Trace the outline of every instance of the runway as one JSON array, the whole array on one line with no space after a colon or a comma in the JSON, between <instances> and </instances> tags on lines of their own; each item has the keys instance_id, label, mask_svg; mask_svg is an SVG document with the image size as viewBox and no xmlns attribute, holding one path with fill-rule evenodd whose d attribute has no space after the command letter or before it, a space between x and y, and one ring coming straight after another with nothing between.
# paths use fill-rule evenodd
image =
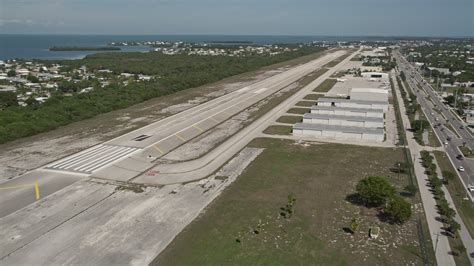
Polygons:
<instances>
[{"instance_id":1,"label":"runway","mask_svg":"<svg viewBox=\"0 0 474 266\"><path fill-rule=\"evenodd\" d=\"M39 182L43 197L71 184L72 180L78 180L90 177L115 181L130 181L154 166L156 160L195 137L203 133L265 98L277 92L346 53L343 49L337 51L329 51L319 58L234 91L146 126L80 152L51 163L43 167L4 183L0 186L9 186L13 184L29 184L33 175ZM4 203L0 212L0 217L4 216L35 201L23 199L30 198L30 191L12 191L6 190L0 193L0 200ZM68 183L61 180L62 176L67 177Z\"/></svg>"}]
</instances>

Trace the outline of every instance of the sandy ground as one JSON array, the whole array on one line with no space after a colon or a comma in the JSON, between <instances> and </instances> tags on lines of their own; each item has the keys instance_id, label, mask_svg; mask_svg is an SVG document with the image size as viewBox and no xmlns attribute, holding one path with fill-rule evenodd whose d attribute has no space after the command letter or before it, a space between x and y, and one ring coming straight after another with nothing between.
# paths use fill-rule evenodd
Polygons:
<instances>
[{"instance_id":1,"label":"sandy ground","mask_svg":"<svg viewBox=\"0 0 474 266\"><path fill-rule=\"evenodd\" d=\"M160 187L144 187L142 192L124 188L112 183L103 183L87 180L80 181L11 215L0 219L0 237L2 241L2 248L0 252L0 265L53 265L64 264L115 265L120 264L145 265L152 261L156 255L166 247L182 229L198 216L200 212L242 173L242 171L264 150L255 148L245 148L214 175L198 182Z\"/></svg>"},{"instance_id":2,"label":"sandy ground","mask_svg":"<svg viewBox=\"0 0 474 266\"><path fill-rule=\"evenodd\" d=\"M269 77L287 70L290 66L277 68L229 78L213 84L191 89L151 100L125 109L103 114L93 118L68 125L52 131L0 145L0 183L20 175L56 160L85 149L128 132L182 111L235 90L246 86L259 80Z\"/></svg>"}]
</instances>

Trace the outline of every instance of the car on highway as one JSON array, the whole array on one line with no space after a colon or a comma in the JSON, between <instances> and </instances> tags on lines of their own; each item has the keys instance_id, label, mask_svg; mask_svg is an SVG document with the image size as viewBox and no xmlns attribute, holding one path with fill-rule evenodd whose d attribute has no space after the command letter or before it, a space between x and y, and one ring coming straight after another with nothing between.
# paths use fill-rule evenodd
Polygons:
<instances>
[{"instance_id":1,"label":"car on highway","mask_svg":"<svg viewBox=\"0 0 474 266\"><path fill-rule=\"evenodd\" d=\"M469 190L467 191L474 192L474 185L468 185L467 189Z\"/></svg>"},{"instance_id":2,"label":"car on highway","mask_svg":"<svg viewBox=\"0 0 474 266\"><path fill-rule=\"evenodd\" d=\"M465 170L463 166L459 166L458 169L458 171L462 172L466 171Z\"/></svg>"},{"instance_id":3,"label":"car on highway","mask_svg":"<svg viewBox=\"0 0 474 266\"><path fill-rule=\"evenodd\" d=\"M451 141L451 137L449 135L447 138L447 141Z\"/></svg>"},{"instance_id":4,"label":"car on highway","mask_svg":"<svg viewBox=\"0 0 474 266\"><path fill-rule=\"evenodd\" d=\"M465 158L460 154L459 154L455 157L459 160L463 160Z\"/></svg>"},{"instance_id":5,"label":"car on highway","mask_svg":"<svg viewBox=\"0 0 474 266\"><path fill-rule=\"evenodd\" d=\"M460 129L464 129L464 126L460 126Z\"/></svg>"}]
</instances>

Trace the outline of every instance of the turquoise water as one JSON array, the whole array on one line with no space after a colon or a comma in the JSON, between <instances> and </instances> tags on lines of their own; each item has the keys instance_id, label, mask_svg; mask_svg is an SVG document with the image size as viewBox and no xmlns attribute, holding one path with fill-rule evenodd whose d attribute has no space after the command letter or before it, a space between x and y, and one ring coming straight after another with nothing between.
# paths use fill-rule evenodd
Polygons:
<instances>
[{"instance_id":1,"label":"turquoise water","mask_svg":"<svg viewBox=\"0 0 474 266\"><path fill-rule=\"evenodd\" d=\"M148 40L171 41L196 42L227 41L247 41L259 44L290 43L299 43L317 41L345 41L368 39L376 40L376 37L335 37L313 36L247 36L243 35L239 36L225 35L18 35L0 34L0 60L13 59L17 58L22 59L79 59L89 54L98 53L93 51L65 51L55 52L47 50L51 47L56 46L68 46L89 47L104 46L111 42L124 41L139 41ZM133 51L147 52L151 47L139 46L132 47L122 47L122 52Z\"/></svg>"}]
</instances>

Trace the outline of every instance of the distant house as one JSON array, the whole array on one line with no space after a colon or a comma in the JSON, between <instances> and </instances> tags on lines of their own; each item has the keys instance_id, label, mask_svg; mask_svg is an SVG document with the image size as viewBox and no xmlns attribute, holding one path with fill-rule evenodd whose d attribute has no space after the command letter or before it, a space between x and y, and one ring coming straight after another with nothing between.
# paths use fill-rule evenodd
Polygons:
<instances>
[{"instance_id":1,"label":"distant house","mask_svg":"<svg viewBox=\"0 0 474 266\"><path fill-rule=\"evenodd\" d=\"M428 67L428 69L432 71L435 70L442 74L447 75L449 75L451 73L448 68L442 68L432 67Z\"/></svg>"},{"instance_id":2,"label":"distant house","mask_svg":"<svg viewBox=\"0 0 474 266\"><path fill-rule=\"evenodd\" d=\"M85 93L89 92L93 90L93 87L89 87L85 88L78 92L81 93Z\"/></svg>"},{"instance_id":3,"label":"distant house","mask_svg":"<svg viewBox=\"0 0 474 266\"><path fill-rule=\"evenodd\" d=\"M0 92L16 92L17 90L17 88L13 86L5 85L0 85Z\"/></svg>"},{"instance_id":4,"label":"distant house","mask_svg":"<svg viewBox=\"0 0 474 266\"><path fill-rule=\"evenodd\" d=\"M151 76L143 75L139 74L141 75L138 75L139 80L148 81L149 81L153 78Z\"/></svg>"},{"instance_id":5,"label":"distant house","mask_svg":"<svg viewBox=\"0 0 474 266\"><path fill-rule=\"evenodd\" d=\"M134 74L130 73L121 73L120 76L127 78L134 77Z\"/></svg>"},{"instance_id":6,"label":"distant house","mask_svg":"<svg viewBox=\"0 0 474 266\"><path fill-rule=\"evenodd\" d=\"M22 77L25 77L29 75L30 71L27 69L19 69L15 72Z\"/></svg>"}]
</instances>

